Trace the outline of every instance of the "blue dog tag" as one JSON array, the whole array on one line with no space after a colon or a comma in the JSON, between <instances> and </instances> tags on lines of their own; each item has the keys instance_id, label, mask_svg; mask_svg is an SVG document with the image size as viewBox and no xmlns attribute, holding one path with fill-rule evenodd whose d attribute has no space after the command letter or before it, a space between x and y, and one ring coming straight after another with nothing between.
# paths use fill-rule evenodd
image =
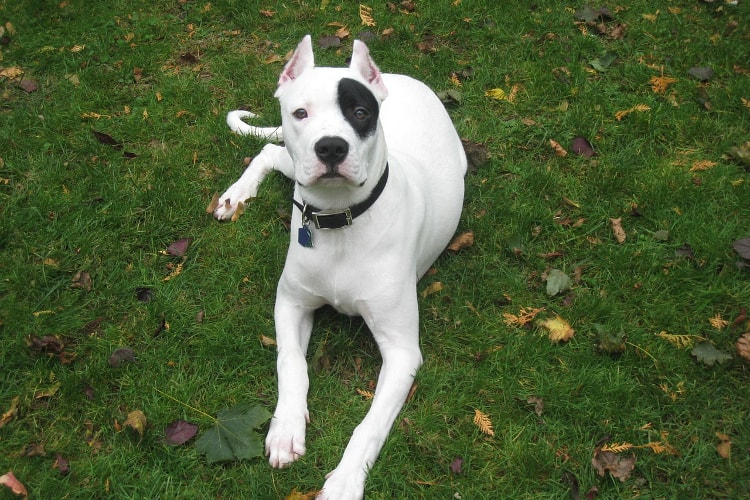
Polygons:
<instances>
[{"instance_id":1,"label":"blue dog tag","mask_svg":"<svg viewBox=\"0 0 750 500\"><path fill-rule=\"evenodd\" d=\"M307 225L304 225L298 229L298 241L301 246L308 248L313 248L312 233Z\"/></svg>"}]
</instances>

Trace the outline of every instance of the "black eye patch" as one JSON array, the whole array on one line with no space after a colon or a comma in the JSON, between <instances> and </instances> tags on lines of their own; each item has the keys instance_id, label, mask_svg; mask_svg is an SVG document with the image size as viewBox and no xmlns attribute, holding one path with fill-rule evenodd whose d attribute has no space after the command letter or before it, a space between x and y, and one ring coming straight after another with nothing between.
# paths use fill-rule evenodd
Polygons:
<instances>
[{"instance_id":1,"label":"black eye patch","mask_svg":"<svg viewBox=\"0 0 750 500\"><path fill-rule=\"evenodd\" d=\"M347 121L354 129L360 138L364 138L374 133L377 127L379 112L379 105L377 100L370 90L363 84L353 79L344 78L339 81L338 88L338 102L343 115Z\"/></svg>"}]
</instances>

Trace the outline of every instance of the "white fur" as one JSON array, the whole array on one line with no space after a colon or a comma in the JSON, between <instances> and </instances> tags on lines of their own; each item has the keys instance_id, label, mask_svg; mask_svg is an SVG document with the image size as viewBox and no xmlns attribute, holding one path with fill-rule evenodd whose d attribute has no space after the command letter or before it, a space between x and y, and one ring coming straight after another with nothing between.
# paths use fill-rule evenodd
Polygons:
<instances>
[{"instance_id":1,"label":"white fur","mask_svg":"<svg viewBox=\"0 0 750 500\"><path fill-rule=\"evenodd\" d=\"M293 208L291 240L284 269L278 284L275 310L279 391L277 407L266 440L266 452L273 467L286 467L305 453L305 430L309 417L307 406L308 377L305 356L311 334L314 311L326 303L346 314L363 316L379 347L383 362L372 407L354 432L337 467L327 475L319 499L362 499L367 471L373 465L409 392L422 359L420 351L417 281L444 249L456 229L461 212L466 161L461 142L441 102L424 84L406 76L380 73L362 42L355 42L350 68L314 68L310 36L303 39L281 76L276 96L280 99L283 130L251 127L240 120L247 112L231 112L226 121L235 132L285 140L285 146L266 145L236 182L222 195L214 216L222 221L231 217L240 201L256 196L259 183L272 169L296 180L295 198L325 209L341 209L366 199L388 162L390 174L385 188L379 199L349 227L313 231L314 249L301 246L297 241L297 229L303 224L299 209ZM337 82L344 77L356 79L366 85L381 102L379 127L372 137L359 138L342 116L337 103ZM350 145L349 154L339 167L340 179L321 178L325 166L317 159L312 146L323 136L343 137ZM309 116L302 120L294 117L294 110L305 108Z\"/></svg>"}]
</instances>

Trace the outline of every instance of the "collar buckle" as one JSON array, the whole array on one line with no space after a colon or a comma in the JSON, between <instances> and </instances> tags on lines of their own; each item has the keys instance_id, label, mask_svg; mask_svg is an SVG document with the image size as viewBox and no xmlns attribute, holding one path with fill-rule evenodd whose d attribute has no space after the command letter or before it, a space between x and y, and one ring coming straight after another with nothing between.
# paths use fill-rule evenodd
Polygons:
<instances>
[{"instance_id":1,"label":"collar buckle","mask_svg":"<svg viewBox=\"0 0 750 500\"><path fill-rule=\"evenodd\" d=\"M305 213L310 221L312 221L317 229L336 229L351 225L353 220L351 209L349 208L339 212L327 213L308 211L308 205L305 205L304 213Z\"/></svg>"}]
</instances>

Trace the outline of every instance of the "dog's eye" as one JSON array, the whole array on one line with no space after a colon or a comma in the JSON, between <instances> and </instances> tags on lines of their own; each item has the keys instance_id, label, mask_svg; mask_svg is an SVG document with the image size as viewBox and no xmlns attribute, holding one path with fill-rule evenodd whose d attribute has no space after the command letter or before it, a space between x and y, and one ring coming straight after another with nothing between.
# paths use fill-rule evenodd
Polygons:
<instances>
[{"instance_id":1,"label":"dog's eye","mask_svg":"<svg viewBox=\"0 0 750 500\"><path fill-rule=\"evenodd\" d=\"M294 117L300 120L307 118L308 115L306 110L303 108L302 108L295 110L293 113Z\"/></svg>"},{"instance_id":2,"label":"dog's eye","mask_svg":"<svg viewBox=\"0 0 750 500\"><path fill-rule=\"evenodd\" d=\"M358 120L363 120L367 119L370 115L369 111L366 108L362 107L356 107L354 111L354 117Z\"/></svg>"}]
</instances>

